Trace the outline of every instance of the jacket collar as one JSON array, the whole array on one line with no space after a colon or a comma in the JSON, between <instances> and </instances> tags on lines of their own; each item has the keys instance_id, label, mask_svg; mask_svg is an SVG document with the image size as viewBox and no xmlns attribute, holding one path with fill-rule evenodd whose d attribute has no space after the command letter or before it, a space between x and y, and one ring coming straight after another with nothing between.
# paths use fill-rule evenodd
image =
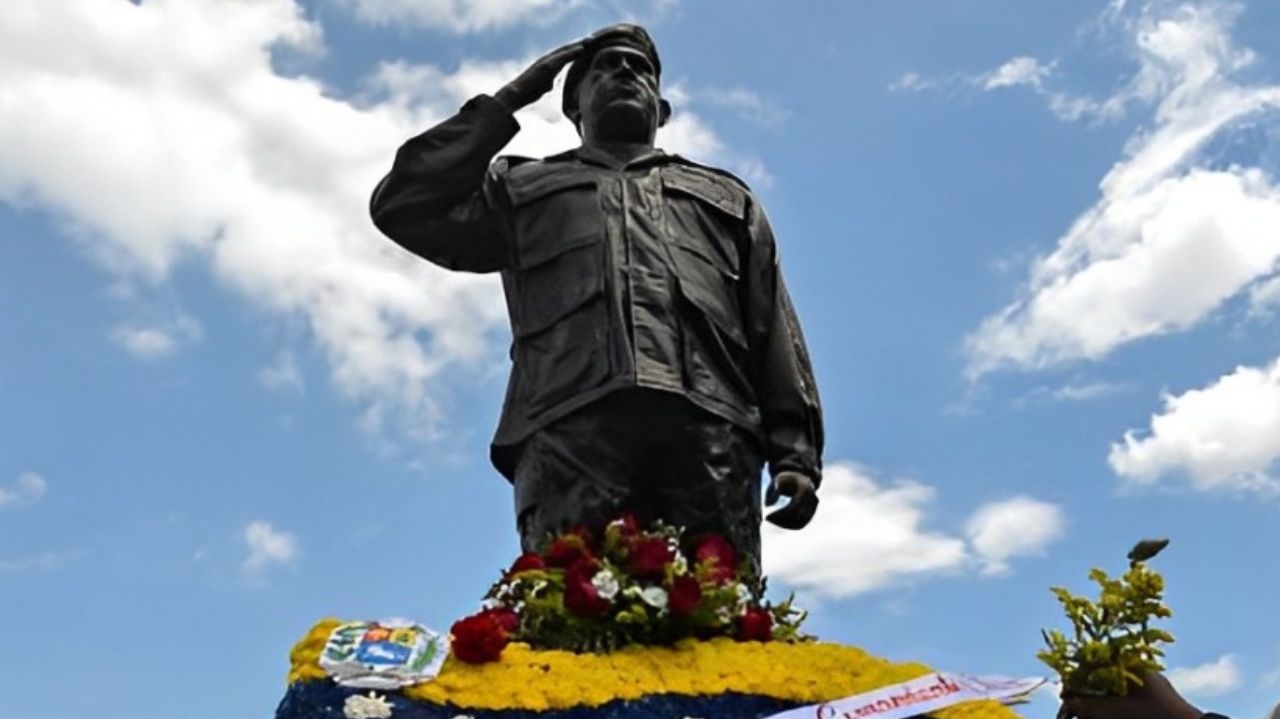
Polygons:
<instances>
[{"instance_id":1,"label":"jacket collar","mask_svg":"<svg viewBox=\"0 0 1280 719\"><path fill-rule=\"evenodd\" d=\"M618 170L635 168L652 164L658 164L670 161L675 157L658 148L653 148L636 158L626 163L621 163L612 156L605 152L590 146L581 146L574 149L545 158L544 162L567 162L576 161L609 169Z\"/></svg>"}]
</instances>

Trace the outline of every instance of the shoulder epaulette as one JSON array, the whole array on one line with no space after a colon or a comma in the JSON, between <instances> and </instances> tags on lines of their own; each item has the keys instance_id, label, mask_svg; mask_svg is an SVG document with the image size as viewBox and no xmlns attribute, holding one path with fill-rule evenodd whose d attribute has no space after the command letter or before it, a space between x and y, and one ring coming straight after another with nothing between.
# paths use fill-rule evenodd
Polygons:
<instances>
[{"instance_id":1,"label":"shoulder epaulette","mask_svg":"<svg viewBox=\"0 0 1280 719\"><path fill-rule=\"evenodd\" d=\"M682 165L705 174L727 179L731 181L749 194L752 194L750 186L744 181L733 173L723 169L699 163L677 154L670 154L671 158Z\"/></svg>"},{"instance_id":2,"label":"shoulder epaulette","mask_svg":"<svg viewBox=\"0 0 1280 719\"><path fill-rule=\"evenodd\" d=\"M545 157L542 161L549 163L555 163L568 161L577 159L577 150L571 149L566 151Z\"/></svg>"},{"instance_id":3,"label":"shoulder epaulette","mask_svg":"<svg viewBox=\"0 0 1280 719\"><path fill-rule=\"evenodd\" d=\"M512 169L524 164L538 161L534 158L514 155L504 155L496 158L491 164L490 168L495 174L502 175L506 174Z\"/></svg>"}]
</instances>

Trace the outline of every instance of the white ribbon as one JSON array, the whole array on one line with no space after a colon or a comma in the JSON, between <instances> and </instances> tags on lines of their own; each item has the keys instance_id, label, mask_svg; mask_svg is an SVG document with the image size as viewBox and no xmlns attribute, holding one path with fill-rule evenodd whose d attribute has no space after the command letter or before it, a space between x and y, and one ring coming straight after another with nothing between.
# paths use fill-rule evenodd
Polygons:
<instances>
[{"instance_id":1,"label":"white ribbon","mask_svg":"<svg viewBox=\"0 0 1280 719\"><path fill-rule=\"evenodd\" d=\"M980 700L995 700L1005 704L1019 703L1026 700L1029 694L1047 683L1048 679L1033 677L1020 679L995 676L978 677L944 672L936 672L922 677L838 700L800 707L772 715L766 719L903 719L967 701Z\"/></svg>"}]
</instances>

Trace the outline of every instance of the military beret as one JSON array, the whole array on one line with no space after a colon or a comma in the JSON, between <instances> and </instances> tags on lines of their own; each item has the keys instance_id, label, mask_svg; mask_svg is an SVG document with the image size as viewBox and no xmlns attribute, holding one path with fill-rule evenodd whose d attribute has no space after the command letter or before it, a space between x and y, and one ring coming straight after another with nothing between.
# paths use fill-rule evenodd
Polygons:
<instances>
[{"instance_id":1,"label":"military beret","mask_svg":"<svg viewBox=\"0 0 1280 719\"><path fill-rule=\"evenodd\" d=\"M661 65L656 46L646 30L642 26L626 23L619 23L604 28L592 34L585 42L585 52L569 68L563 90L562 101L562 112L572 120L577 114L577 87L589 67L596 52L605 47L625 46L638 50L646 55L654 67L655 75L660 77Z\"/></svg>"}]
</instances>

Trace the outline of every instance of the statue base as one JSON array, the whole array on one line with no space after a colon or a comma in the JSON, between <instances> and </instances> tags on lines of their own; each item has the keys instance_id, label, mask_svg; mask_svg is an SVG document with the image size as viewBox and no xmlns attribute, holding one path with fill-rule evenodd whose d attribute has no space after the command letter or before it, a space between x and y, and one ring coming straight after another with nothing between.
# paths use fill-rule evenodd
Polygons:
<instances>
[{"instance_id":1,"label":"statue base","mask_svg":"<svg viewBox=\"0 0 1280 719\"><path fill-rule=\"evenodd\" d=\"M319 656L337 619L318 623L292 650L288 692L277 709L276 719L380 719L458 719L763 719L789 709L840 699L930 674L932 669L919 663L895 663L871 655L858 648L829 643L739 642L729 639L687 640L670 647L629 646L605 655L537 650L518 642L507 647L497 662L468 665L450 656L435 679L392 692L377 692L383 698L364 701L370 691L338 686L319 665ZM970 701L930 713L939 719L1017 719L1017 715L996 701Z\"/></svg>"}]
</instances>

